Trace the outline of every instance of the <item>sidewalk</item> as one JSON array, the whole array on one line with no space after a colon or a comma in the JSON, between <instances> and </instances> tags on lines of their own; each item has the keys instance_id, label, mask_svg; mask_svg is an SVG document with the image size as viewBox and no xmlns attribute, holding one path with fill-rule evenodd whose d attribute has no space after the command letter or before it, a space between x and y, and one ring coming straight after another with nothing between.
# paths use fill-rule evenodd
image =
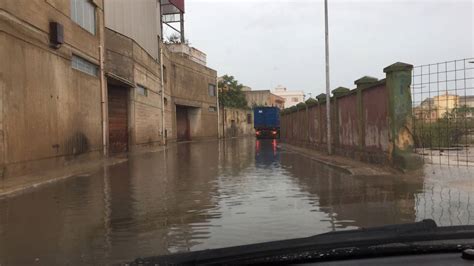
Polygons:
<instances>
[{"instance_id":1,"label":"sidewalk","mask_svg":"<svg viewBox=\"0 0 474 266\"><path fill-rule=\"evenodd\" d=\"M47 170L28 175L8 178L0 181L0 199L7 197L10 197L30 191L39 187L60 181L72 177L88 175L105 167L125 162L131 156L147 153L161 151L169 147L166 146L155 146L157 147L142 148L136 151L109 157L104 157L98 160L79 161L75 161L70 164L54 169Z\"/></svg>"},{"instance_id":2,"label":"sidewalk","mask_svg":"<svg viewBox=\"0 0 474 266\"><path fill-rule=\"evenodd\" d=\"M280 143L279 145L281 149L298 153L302 155L311 159L338 169L343 171L353 176L385 176L404 175L401 172L387 166L378 165L365 163L356 160L341 156L337 155L332 155L330 156L323 152L313 149L306 148L285 143Z\"/></svg>"}]
</instances>

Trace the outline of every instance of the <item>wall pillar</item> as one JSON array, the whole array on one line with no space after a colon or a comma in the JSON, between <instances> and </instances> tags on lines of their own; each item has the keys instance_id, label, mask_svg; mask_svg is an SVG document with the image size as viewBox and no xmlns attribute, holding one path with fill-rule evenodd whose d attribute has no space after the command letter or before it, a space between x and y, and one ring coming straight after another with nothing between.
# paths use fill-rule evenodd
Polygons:
<instances>
[{"instance_id":1,"label":"wall pillar","mask_svg":"<svg viewBox=\"0 0 474 266\"><path fill-rule=\"evenodd\" d=\"M362 91L366 88L370 87L374 84L378 82L378 79L373 77L368 76L364 76L354 81L354 83L357 87L356 86L357 95L356 93L357 99L357 106L358 128L358 138L359 136L358 142L360 151L362 152L365 147L365 115L363 112L363 106Z\"/></svg>"},{"instance_id":2,"label":"wall pillar","mask_svg":"<svg viewBox=\"0 0 474 266\"><path fill-rule=\"evenodd\" d=\"M339 132L340 126L339 115L339 111L338 98L339 98L345 95L350 92L350 89L343 87L339 87L333 90L332 89L333 99L334 97L333 104L333 110L332 114L334 118L333 119L332 123L334 126L333 125L333 130L334 136L333 134L334 143L336 147L339 146L340 142L340 137Z\"/></svg>"},{"instance_id":3,"label":"wall pillar","mask_svg":"<svg viewBox=\"0 0 474 266\"><path fill-rule=\"evenodd\" d=\"M389 134L390 147L389 145L390 159L393 165L404 170L413 170L421 167L422 161L420 157L413 153L414 143L412 133L412 104L410 88L412 77L412 72L413 66L405 63L398 62L385 68L384 71L386 74L386 86L388 93Z\"/></svg>"},{"instance_id":4,"label":"wall pillar","mask_svg":"<svg viewBox=\"0 0 474 266\"><path fill-rule=\"evenodd\" d=\"M326 136L327 134L328 133L323 130L323 126L327 126L327 123L326 116L323 116L322 113L323 107L325 111L326 106L324 105L326 101L326 94L322 93L317 96L316 97L318 101L319 120L320 124L319 129L319 142L320 146L323 146L325 144L323 140L325 138L322 136Z\"/></svg>"}]
</instances>

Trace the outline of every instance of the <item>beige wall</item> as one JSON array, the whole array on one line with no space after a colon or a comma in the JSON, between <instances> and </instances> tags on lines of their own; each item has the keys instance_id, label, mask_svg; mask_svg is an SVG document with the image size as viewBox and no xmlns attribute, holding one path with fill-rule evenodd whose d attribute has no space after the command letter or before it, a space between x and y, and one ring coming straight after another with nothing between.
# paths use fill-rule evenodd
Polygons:
<instances>
[{"instance_id":1,"label":"beige wall","mask_svg":"<svg viewBox=\"0 0 474 266\"><path fill-rule=\"evenodd\" d=\"M252 110L244 109L228 108L221 109L220 125L224 133L223 137L227 138L234 137L250 136L255 135L255 132L253 124L253 114ZM249 114L251 118L248 124L247 117ZM233 119L234 123L231 123Z\"/></svg>"},{"instance_id":2,"label":"beige wall","mask_svg":"<svg viewBox=\"0 0 474 266\"><path fill-rule=\"evenodd\" d=\"M436 110L437 114L437 118L442 118L447 112L451 112L452 110L458 106L459 100L459 96L457 95L440 95L434 97L434 107Z\"/></svg>"},{"instance_id":3,"label":"beige wall","mask_svg":"<svg viewBox=\"0 0 474 266\"><path fill-rule=\"evenodd\" d=\"M3 148L3 161L6 166L6 176L26 174L40 168L56 166L64 160L80 154L100 153L102 147L101 130L100 79L71 68L72 53L82 56L97 65L99 60L100 30L94 36L69 19L70 10L69 1L27 1L5 0L0 2L0 82L3 88L3 117L2 122L4 143ZM58 49L54 49L49 46L49 21L57 21L64 26L64 44ZM103 17L101 1L97 1L97 28L101 27Z\"/></svg>"},{"instance_id":4,"label":"beige wall","mask_svg":"<svg viewBox=\"0 0 474 266\"><path fill-rule=\"evenodd\" d=\"M106 27L122 34L134 40L150 54L153 58L158 59L159 55L158 44L159 36L161 36L160 15L160 6L157 0L104 0L105 23Z\"/></svg>"},{"instance_id":5,"label":"beige wall","mask_svg":"<svg viewBox=\"0 0 474 266\"><path fill-rule=\"evenodd\" d=\"M168 140L173 141L177 139L176 128L176 105L187 106L190 108L188 114L190 122L191 139L213 138L217 138L217 112L208 111L210 106L217 107L217 96L209 96L208 91L209 84L216 85L217 73L216 71L193 61L186 56L179 53L173 53L164 48L165 54L164 64L166 67L167 76L166 78L167 82L165 86L165 95L171 95L171 100L166 107L166 114L172 116L164 118L168 121L172 121L167 125L168 135ZM171 128L168 128L169 124L171 124Z\"/></svg>"},{"instance_id":6,"label":"beige wall","mask_svg":"<svg viewBox=\"0 0 474 266\"><path fill-rule=\"evenodd\" d=\"M284 103L284 99L278 96L273 94L268 90L261 90L259 91L244 91L246 98L249 107L258 106L270 106L278 107L283 110Z\"/></svg>"},{"instance_id":7,"label":"beige wall","mask_svg":"<svg viewBox=\"0 0 474 266\"><path fill-rule=\"evenodd\" d=\"M279 86L278 85L272 93L276 95L283 98L285 102L284 107L284 108L288 108L296 105L299 103L304 102L304 92L302 91L288 91L285 87ZM296 101L293 100L296 99Z\"/></svg>"},{"instance_id":8,"label":"beige wall","mask_svg":"<svg viewBox=\"0 0 474 266\"><path fill-rule=\"evenodd\" d=\"M128 87L129 91L129 146L131 150L146 145L161 144L162 140L161 127L162 123L161 106L162 101L161 96L161 72L159 63L152 58L144 49L133 40L119 33L106 29L106 38L105 42L106 50L106 73L109 77L109 81L120 82L120 78L124 81L123 86ZM147 95L141 95L137 93L136 88L137 84L147 88Z\"/></svg>"}]
</instances>

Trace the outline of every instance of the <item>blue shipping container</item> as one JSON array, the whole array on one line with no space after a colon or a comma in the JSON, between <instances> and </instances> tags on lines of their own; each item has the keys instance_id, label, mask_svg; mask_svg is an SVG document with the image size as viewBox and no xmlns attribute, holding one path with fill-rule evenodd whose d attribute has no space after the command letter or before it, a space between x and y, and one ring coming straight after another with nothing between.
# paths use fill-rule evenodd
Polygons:
<instances>
[{"instance_id":1,"label":"blue shipping container","mask_svg":"<svg viewBox=\"0 0 474 266\"><path fill-rule=\"evenodd\" d=\"M257 129L279 129L280 125L280 110L276 107L255 107L254 110L254 128Z\"/></svg>"}]
</instances>

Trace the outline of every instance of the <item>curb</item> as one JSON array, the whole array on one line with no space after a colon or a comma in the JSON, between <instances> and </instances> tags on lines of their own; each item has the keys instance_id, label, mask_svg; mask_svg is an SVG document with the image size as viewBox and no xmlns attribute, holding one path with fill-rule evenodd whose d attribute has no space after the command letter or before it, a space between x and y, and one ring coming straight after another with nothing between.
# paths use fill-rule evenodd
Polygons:
<instances>
[{"instance_id":1,"label":"curb","mask_svg":"<svg viewBox=\"0 0 474 266\"><path fill-rule=\"evenodd\" d=\"M318 154L318 151L285 143L280 143L279 147L283 150L294 152L317 162L328 166L344 172L352 176L392 176L396 174L394 169L385 169L378 166L369 165L363 162L358 161L348 158L339 158L333 155L330 160L325 159L323 155ZM344 163L337 162L338 159L349 160L356 164L361 166L356 166L348 165Z\"/></svg>"}]
</instances>

